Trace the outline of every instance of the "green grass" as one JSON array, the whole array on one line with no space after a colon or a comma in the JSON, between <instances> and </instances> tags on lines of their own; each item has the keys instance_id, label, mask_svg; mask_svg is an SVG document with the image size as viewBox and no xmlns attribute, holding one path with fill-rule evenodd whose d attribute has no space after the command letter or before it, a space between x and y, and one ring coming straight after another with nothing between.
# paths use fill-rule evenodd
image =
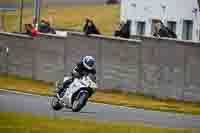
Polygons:
<instances>
[{"instance_id":1,"label":"green grass","mask_svg":"<svg viewBox=\"0 0 200 133\"><path fill-rule=\"evenodd\" d=\"M15 5L19 4L20 6L21 0L0 0L0 4L2 4L6 5L4 4L9 5ZM26 3L31 3L31 4L35 1L33 0L23 0L25 4Z\"/></svg>"},{"instance_id":2,"label":"green grass","mask_svg":"<svg viewBox=\"0 0 200 133\"><path fill-rule=\"evenodd\" d=\"M23 0L25 4L26 3L33 3L34 0ZM17 3L20 3L22 1L20 0L16 0Z\"/></svg>"},{"instance_id":3,"label":"green grass","mask_svg":"<svg viewBox=\"0 0 200 133\"><path fill-rule=\"evenodd\" d=\"M3 133L73 133L105 133L199 133L200 131L199 130L185 129L176 129L162 128L149 126L145 126L141 124L120 123L120 122L116 123L108 122L97 122L90 120L83 120L54 118L50 118L43 116L35 116L28 114L6 113L0 113L0 132Z\"/></svg>"},{"instance_id":4,"label":"green grass","mask_svg":"<svg viewBox=\"0 0 200 133\"><path fill-rule=\"evenodd\" d=\"M49 20L53 26L54 27L59 28L70 29L80 31L82 31L83 26L86 18L91 18L95 23L99 29L102 34L108 35L112 35L120 19L120 9L119 5L94 5L90 6L84 5L82 6L63 7L55 8L48 9L43 7L41 13L42 11L41 18L44 19ZM19 11L15 12L11 12L5 13L5 30L10 32L17 31L18 31L19 13ZM23 22L26 23L32 23L32 18L33 14L32 9L27 9L25 10L24 11L24 15Z\"/></svg>"},{"instance_id":5,"label":"green grass","mask_svg":"<svg viewBox=\"0 0 200 133\"><path fill-rule=\"evenodd\" d=\"M195 115L200 115L200 103L183 102L167 99L164 100L158 99L151 97L146 97L142 95L131 93L124 93L120 91L112 90L107 91L103 90L104 91L97 91L94 95L90 100L91 101L100 103L104 103L132 107L148 109L153 110L163 111L176 112L183 113L187 113ZM53 83L49 83L42 81L35 81L30 79L24 78L20 78L12 75L6 76L8 75L0 75L0 88L8 89L13 90L35 94L44 95L53 95L53 90L54 88Z\"/></svg>"}]
</instances>

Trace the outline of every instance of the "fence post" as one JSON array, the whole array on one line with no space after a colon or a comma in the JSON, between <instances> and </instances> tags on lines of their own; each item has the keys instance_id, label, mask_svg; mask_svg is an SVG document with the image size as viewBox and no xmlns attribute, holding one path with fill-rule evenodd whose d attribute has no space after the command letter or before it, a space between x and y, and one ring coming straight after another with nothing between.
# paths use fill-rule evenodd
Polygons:
<instances>
[{"instance_id":1,"label":"fence post","mask_svg":"<svg viewBox=\"0 0 200 133\"><path fill-rule=\"evenodd\" d=\"M21 0L20 3L20 12L19 25L19 32L22 32L23 18L23 14L24 4L24 0Z\"/></svg>"},{"instance_id":2,"label":"fence post","mask_svg":"<svg viewBox=\"0 0 200 133\"><path fill-rule=\"evenodd\" d=\"M36 20L36 22L34 26L37 28L39 27L37 27L40 21L40 12L41 4L41 0L34 0L34 16Z\"/></svg>"},{"instance_id":3,"label":"fence post","mask_svg":"<svg viewBox=\"0 0 200 133\"><path fill-rule=\"evenodd\" d=\"M0 15L0 31L4 31L4 19L3 15L4 14Z\"/></svg>"}]
</instances>

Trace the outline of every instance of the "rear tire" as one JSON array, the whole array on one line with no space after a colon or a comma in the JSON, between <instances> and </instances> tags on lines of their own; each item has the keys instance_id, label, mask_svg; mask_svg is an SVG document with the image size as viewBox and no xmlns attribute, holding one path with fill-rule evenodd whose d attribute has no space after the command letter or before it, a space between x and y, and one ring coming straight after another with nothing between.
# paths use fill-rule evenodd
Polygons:
<instances>
[{"instance_id":1,"label":"rear tire","mask_svg":"<svg viewBox=\"0 0 200 133\"><path fill-rule=\"evenodd\" d=\"M89 96L88 92L81 92L79 96L78 94L78 97L74 99L76 100L73 101L72 107L72 111L75 112L79 112L86 104Z\"/></svg>"},{"instance_id":2,"label":"rear tire","mask_svg":"<svg viewBox=\"0 0 200 133\"><path fill-rule=\"evenodd\" d=\"M53 110L57 111L63 108L63 107L60 103L58 98L56 97L58 96L54 96L51 101L51 106L53 109Z\"/></svg>"}]
</instances>

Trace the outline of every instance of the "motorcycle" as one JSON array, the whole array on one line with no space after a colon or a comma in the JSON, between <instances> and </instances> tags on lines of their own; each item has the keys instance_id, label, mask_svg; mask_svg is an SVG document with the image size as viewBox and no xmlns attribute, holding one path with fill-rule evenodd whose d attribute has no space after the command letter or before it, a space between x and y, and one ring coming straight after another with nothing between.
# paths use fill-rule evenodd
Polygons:
<instances>
[{"instance_id":1,"label":"motorcycle","mask_svg":"<svg viewBox=\"0 0 200 133\"><path fill-rule=\"evenodd\" d=\"M51 102L51 106L53 109L53 110L57 111L63 108L63 107L67 108L72 109L73 112L78 112L86 105L88 100L94 93L97 88L96 79L94 75L88 74L90 75L84 76L81 78L75 78L72 83L67 87L69 88L65 88L64 96L61 98L58 93L58 91L55 92L57 92L55 96L52 98ZM62 84L64 82L70 79L70 77L64 77L64 80L60 82L58 81L56 84L56 89L58 89L58 86Z\"/></svg>"}]
</instances>

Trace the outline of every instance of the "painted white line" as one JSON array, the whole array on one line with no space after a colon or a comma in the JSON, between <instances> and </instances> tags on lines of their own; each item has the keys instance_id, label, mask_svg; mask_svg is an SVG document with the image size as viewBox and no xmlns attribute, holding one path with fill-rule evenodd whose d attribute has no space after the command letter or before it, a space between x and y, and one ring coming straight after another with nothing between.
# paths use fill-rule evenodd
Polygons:
<instances>
[{"instance_id":1,"label":"painted white line","mask_svg":"<svg viewBox=\"0 0 200 133\"><path fill-rule=\"evenodd\" d=\"M17 94L25 95L30 96L40 96L42 95L33 94L21 92L17 91L4 89L0 89L0 91L9 92Z\"/></svg>"}]
</instances>

